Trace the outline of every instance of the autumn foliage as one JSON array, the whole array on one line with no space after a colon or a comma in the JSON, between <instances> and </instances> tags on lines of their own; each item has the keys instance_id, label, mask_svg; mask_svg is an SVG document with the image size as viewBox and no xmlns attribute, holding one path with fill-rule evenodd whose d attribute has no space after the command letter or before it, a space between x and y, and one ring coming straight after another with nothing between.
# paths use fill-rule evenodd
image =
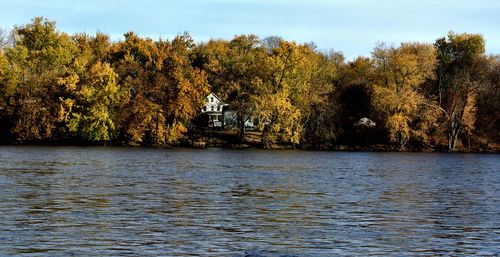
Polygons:
<instances>
[{"instance_id":1,"label":"autumn foliage","mask_svg":"<svg viewBox=\"0 0 500 257\"><path fill-rule=\"evenodd\" d=\"M354 147L379 145L396 150L475 150L497 148L500 140L500 57L485 55L485 42L481 34L451 33L432 44L409 42L397 46L380 43L375 46L371 57L360 57L347 62L340 52L319 50L312 44L301 44L276 37L261 39L253 35L239 35L230 40L215 39L195 44L187 32L170 40L143 38L132 32L126 32L122 41L113 41L105 34L88 35L84 33L69 35L56 29L55 22L36 17L31 23L14 28L8 38L1 38L0 63L0 143L49 143L166 145L182 142L195 127L205 97L211 90L226 101L237 118L236 131L241 144L246 136L245 122L251 119L257 124L253 132L260 135L260 147L272 147L275 142L303 148L336 148L341 145Z\"/></svg>"}]
</instances>

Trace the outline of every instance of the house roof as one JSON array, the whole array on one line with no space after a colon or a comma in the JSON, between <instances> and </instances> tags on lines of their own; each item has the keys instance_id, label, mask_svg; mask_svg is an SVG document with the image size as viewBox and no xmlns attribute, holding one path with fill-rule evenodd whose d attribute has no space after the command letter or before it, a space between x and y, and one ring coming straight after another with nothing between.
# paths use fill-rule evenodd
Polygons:
<instances>
[{"instance_id":1,"label":"house roof","mask_svg":"<svg viewBox=\"0 0 500 257\"><path fill-rule=\"evenodd\" d=\"M215 94L212 92L210 92L208 96L207 94L207 98L211 96L211 95L217 99L222 105L227 106L229 105L227 104L223 101Z\"/></svg>"}]
</instances>

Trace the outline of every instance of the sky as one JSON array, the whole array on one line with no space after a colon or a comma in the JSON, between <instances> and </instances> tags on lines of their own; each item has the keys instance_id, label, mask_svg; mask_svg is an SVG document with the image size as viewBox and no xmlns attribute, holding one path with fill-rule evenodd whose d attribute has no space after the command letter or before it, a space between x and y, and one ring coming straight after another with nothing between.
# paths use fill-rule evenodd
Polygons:
<instances>
[{"instance_id":1,"label":"sky","mask_svg":"<svg viewBox=\"0 0 500 257\"><path fill-rule=\"evenodd\" d=\"M500 54L500 0L418 0L414 1L398 0L215 0L80 0L0 0L0 27L7 31L15 25L28 24L33 17L41 16L56 21L58 30L70 33L85 32L92 34L98 31L108 34L115 40L121 40L124 32L131 31L145 37L169 39L186 31L198 42L216 38L230 39L239 34L255 34L262 38L269 36L278 36L301 43L314 42L320 51L332 49L343 52L348 61L360 55L369 56L377 41L397 45L401 42L416 41L432 43L438 38L445 36L450 31L484 34L487 53Z\"/></svg>"}]
</instances>

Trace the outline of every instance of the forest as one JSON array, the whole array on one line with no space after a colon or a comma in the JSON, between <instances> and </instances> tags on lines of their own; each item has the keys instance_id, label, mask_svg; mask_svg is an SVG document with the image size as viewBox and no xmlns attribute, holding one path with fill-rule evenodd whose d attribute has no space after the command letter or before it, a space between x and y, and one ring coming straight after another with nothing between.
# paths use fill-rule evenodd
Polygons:
<instances>
[{"instance_id":1,"label":"forest","mask_svg":"<svg viewBox=\"0 0 500 257\"><path fill-rule=\"evenodd\" d=\"M318 50L314 43L299 43L274 36L261 39L254 35L237 35L232 40L215 39L198 43L187 33L168 39L143 38L132 32L126 32L122 40L117 41L100 32L93 35L82 33L71 35L57 30L55 22L39 16L27 24L0 33L0 144L48 144L168 146L188 144L190 136L197 130L196 122L207 94L212 91L222 98L237 115L240 128L233 131L242 144L249 133L243 126L245 120L257 116L258 123L251 135L259 135L257 147L270 148L277 143L293 148L314 149L371 149L362 147L379 146L384 150L405 151L498 151L500 147L500 55L486 54L485 40L481 34L450 32L432 43L407 42L396 45L381 43L375 44L370 57L361 56L349 61L338 51Z\"/></svg>"}]
</instances>

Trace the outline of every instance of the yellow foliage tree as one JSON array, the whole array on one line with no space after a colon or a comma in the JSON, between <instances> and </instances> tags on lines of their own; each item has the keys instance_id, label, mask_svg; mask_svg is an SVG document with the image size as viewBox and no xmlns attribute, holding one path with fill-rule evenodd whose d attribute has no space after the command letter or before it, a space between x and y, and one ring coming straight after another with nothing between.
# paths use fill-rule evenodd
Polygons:
<instances>
[{"instance_id":1,"label":"yellow foliage tree","mask_svg":"<svg viewBox=\"0 0 500 257\"><path fill-rule=\"evenodd\" d=\"M376 68L375 72L376 76L374 83L374 107L386 114L386 127L389 133L391 141L397 145L399 149L404 149L412 134L412 124L417 114L417 109L422 103L423 98L419 92L419 87L427 80L433 77L435 66L435 51L432 45L417 43L402 43L399 48L389 47L382 44L377 46L373 53L373 58Z\"/></svg>"},{"instance_id":2,"label":"yellow foliage tree","mask_svg":"<svg viewBox=\"0 0 500 257\"><path fill-rule=\"evenodd\" d=\"M111 50L112 62L121 79L122 88L130 93L122 106L127 112L122 112L118 120L123 132L130 142L145 144L160 144L177 142L187 130L187 126L190 120L199 112L201 104L208 91L207 77L205 72L192 66L190 56L193 45L192 39L186 34L178 36L171 41L154 41L148 38L143 39L131 32L125 34L125 41L114 45Z\"/></svg>"},{"instance_id":3,"label":"yellow foliage tree","mask_svg":"<svg viewBox=\"0 0 500 257\"><path fill-rule=\"evenodd\" d=\"M297 107L293 106L289 97L286 88L276 93L263 95L257 102L257 110L259 110L259 128L262 132L262 143L265 148L270 148L271 146L273 136L277 133L281 133L282 139L294 145L299 143L302 135L301 112Z\"/></svg>"}]
</instances>

